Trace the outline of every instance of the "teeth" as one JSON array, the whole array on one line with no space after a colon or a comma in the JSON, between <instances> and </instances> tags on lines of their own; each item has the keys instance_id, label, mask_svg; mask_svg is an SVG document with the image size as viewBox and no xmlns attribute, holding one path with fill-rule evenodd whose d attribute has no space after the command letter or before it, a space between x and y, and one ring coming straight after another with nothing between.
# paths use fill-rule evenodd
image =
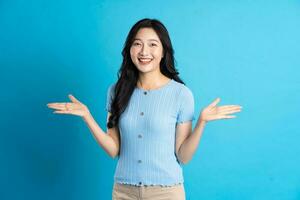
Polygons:
<instances>
[{"instance_id":1,"label":"teeth","mask_svg":"<svg viewBox=\"0 0 300 200\"><path fill-rule=\"evenodd\" d=\"M148 60L139 59L140 62L146 64L150 63L152 61L148 59Z\"/></svg>"},{"instance_id":2,"label":"teeth","mask_svg":"<svg viewBox=\"0 0 300 200\"><path fill-rule=\"evenodd\" d=\"M152 60L153 59L145 59L139 58L140 61L144 62L148 62Z\"/></svg>"}]
</instances>

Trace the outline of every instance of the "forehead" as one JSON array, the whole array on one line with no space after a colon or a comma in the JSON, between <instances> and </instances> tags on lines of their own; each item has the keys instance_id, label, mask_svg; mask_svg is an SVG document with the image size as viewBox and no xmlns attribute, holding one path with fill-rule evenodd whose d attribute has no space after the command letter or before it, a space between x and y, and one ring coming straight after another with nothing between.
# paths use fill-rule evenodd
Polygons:
<instances>
[{"instance_id":1,"label":"forehead","mask_svg":"<svg viewBox=\"0 0 300 200\"><path fill-rule=\"evenodd\" d=\"M155 31L151 28L141 28L137 33L134 39L136 40L147 41L155 41L160 42L160 40L158 36Z\"/></svg>"}]
</instances>

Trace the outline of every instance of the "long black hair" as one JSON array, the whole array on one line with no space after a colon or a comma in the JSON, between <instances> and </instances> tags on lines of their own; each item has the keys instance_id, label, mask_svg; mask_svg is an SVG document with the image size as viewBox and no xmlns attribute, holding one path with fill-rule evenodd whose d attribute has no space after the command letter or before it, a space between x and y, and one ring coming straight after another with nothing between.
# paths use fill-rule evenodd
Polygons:
<instances>
[{"instance_id":1,"label":"long black hair","mask_svg":"<svg viewBox=\"0 0 300 200\"><path fill-rule=\"evenodd\" d=\"M115 85L114 90L114 97L111 104L111 115L109 118L107 125L108 128L112 128L118 126L119 116L123 113L127 106L131 96L136 86L138 80L139 72L134 64L131 59L130 53L130 49L137 33L141 28L152 28L156 33L161 41L163 48L163 57L160 63L160 70L162 74L174 80L183 84L185 83L178 77L179 73L174 65L175 60L174 57L174 52L168 32L166 28L159 20L155 19L145 18L135 23L129 32L124 45L122 52L123 59L122 64L118 72L118 80Z\"/></svg>"}]
</instances>

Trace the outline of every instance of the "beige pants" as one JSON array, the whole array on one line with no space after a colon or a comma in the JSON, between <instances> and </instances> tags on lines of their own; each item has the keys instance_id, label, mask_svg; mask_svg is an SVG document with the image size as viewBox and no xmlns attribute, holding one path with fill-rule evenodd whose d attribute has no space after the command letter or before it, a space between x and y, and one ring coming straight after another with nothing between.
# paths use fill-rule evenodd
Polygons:
<instances>
[{"instance_id":1,"label":"beige pants","mask_svg":"<svg viewBox=\"0 0 300 200\"><path fill-rule=\"evenodd\" d=\"M112 199L115 200L185 200L185 191L184 186L183 184L179 184L171 186L163 186L165 187L154 185L156 186L138 186L130 185L126 184L114 183L112 195Z\"/></svg>"}]
</instances>

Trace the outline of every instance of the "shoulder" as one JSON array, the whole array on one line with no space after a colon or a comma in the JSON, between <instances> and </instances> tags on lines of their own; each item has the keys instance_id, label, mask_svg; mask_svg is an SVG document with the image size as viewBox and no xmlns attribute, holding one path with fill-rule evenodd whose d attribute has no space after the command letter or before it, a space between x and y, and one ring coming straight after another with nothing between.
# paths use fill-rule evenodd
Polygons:
<instances>
[{"instance_id":1,"label":"shoulder","mask_svg":"<svg viewBox=\"0 0 300 200\"><path fill-rule=\"evenodd\" d=\"M180 97L193 97L193 93L191 89L189 87L182 83L180 83L176 81L174 81L175 83L176 88L178 88L178 92Z\"/></svg>"},{"instance_id":2,"label":"shoulder","mask_svg":"<svg viewBox=\"0 0 300 200\"><path fill-rule=\"evenodd\" d=\"M109 93L110 92L114 91L116 85L115 81L114 83L111 83L108 88Z\"/></svg>"},{"instance_id":3,"label":"shoulder","mask_svg":"<svg viewBox=\"0 0 300 200\"><path fill-rule=\"evenodd\" d=\"M115 89L116 83L114 82L115 83L111 83L108 87L107 91L107 95L113 97L115 93Z\"/></svg>"},{"instance_id":4,"label":"shoulder","mask_svg":"<svg viewBox=\"0 0 300 200\"><path fill-rule=\"evenodd\" d=\"M114 82L110 84L108 88L111 89L115 88L116 84L116 82Z\"/></svg>"}]
</instances>

